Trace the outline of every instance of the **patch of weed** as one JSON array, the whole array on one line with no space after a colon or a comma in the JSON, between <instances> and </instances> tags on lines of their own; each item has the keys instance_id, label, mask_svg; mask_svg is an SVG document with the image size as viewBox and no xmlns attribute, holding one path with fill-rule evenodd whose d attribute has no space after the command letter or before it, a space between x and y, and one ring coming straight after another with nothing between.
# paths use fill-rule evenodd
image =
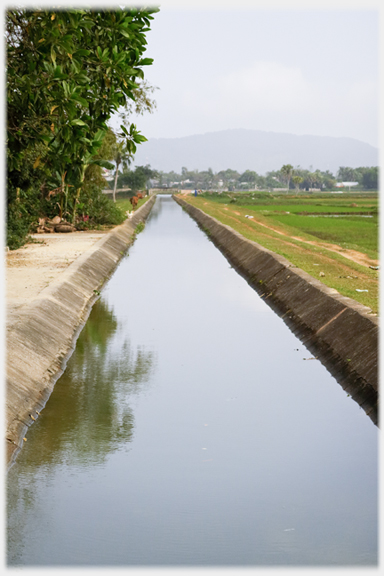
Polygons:
<instances>
[{"instance_id":1,"label":"patch of weed","mask_svg":"<svg viewBox=\"0 0 384 576\"><path fill-rule=\"evenodd\" d=\"M145 223L143 222L139 222L134 231L135 236L136 235L140 233L144 230L145 226Z\"/></svg>"}]
</instances>

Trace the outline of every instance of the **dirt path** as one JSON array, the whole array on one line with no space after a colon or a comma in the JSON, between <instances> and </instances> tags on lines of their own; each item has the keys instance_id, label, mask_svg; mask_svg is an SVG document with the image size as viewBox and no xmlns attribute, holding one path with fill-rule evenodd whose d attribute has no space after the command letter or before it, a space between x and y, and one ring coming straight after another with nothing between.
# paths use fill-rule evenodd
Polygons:
<instances>
[{"instance_id":1,"label":"dirt path","mask_svg":"<svg viewBox=\"0 0 384 576\"><path fill-rule=\"evenodd\" d=\"M29 303L45 288L54 280L77 258L86 251L105 234L110 231L94 231L88 232L33 234L34 243L29 243L16 250L6 252L6 281L5 285L6 295L6 324L12 323L16 319L20 308Z\"/></svg>"},{"instance_id":2,"label":"dirt path","mask_svg":"<svg viewBox=\"0 0 384 576\"><path fill-rule=\"evenodd\" d=\"M378 266L379 262L378 260L374 260L370 258L365 254L354 250L342 248L340 245L323 242L306 240L300 237L288 235L280 230L260 222L257 218L253 217L252 219L247 219L248 221L270 230L288 239L295 240L310 245L325 249L338 254L356 263L367 267L372 266ZM225 211L230 212L238 216L242 216L240 212L228 208L224 208ZM243 224L240 220L232 217L237 222ZM247 227L252 230L252 227L248 226Z\"/></svg>"}]
</instances>

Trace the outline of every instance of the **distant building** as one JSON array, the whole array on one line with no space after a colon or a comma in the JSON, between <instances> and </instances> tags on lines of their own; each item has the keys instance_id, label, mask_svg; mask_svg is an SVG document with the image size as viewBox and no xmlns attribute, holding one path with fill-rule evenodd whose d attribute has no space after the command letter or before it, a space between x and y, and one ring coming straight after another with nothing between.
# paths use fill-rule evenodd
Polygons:
<instances>
[{"instance_id":1,"label":"distant building","mask_svg":"<svg viewBox=\"0 0 384 576\"><path fill-rule=\"evenodd\" d=\"M351 188L350 187L356 186L360 183L356 182L339 182L341 183L336 183L335 186L339 188L347 187Z\"/></svg>"},{"instance_id":2,"label":"distant building","mask_svg":"<svg viewBox=\"0 0 384 576\"><path fill-rule=\"evenodd\" d=\"M113 171L111 170L105 169L107 168L102 168L102 174L104 178L108 181L112 181L114 177Z\"/></svg>"}]
</instances>

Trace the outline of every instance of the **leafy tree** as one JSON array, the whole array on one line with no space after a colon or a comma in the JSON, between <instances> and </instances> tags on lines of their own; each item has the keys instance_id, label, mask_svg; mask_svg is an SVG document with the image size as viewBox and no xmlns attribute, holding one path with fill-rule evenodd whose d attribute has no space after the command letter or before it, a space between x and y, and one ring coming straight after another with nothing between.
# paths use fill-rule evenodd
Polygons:
<instances>
[{"instance_id":1,"label":"leafy tree","mask_svg":"<svg viewBox=\"0 0 384 576\"><path fill-rule=\"evenodd\" d=\"M213 182L214 184L215 177L211 168L207 169L209 170L198 172L196 172L196 187L200 189L207 190L211 189L213 186Z\"/></svg>"},{"instance_id":2,"label":"leafy tree","mask_svg":"<svg viewBox=\"0 0 384 576\"><path fill-rule=\"evenodd\" d=\"M292 177L293 170L293 166L289 164L285 165L284 164L280 170L280 172L285 180L287 184L288 192L289 190L291 177Z\"/></svg>"},{"instance_id":3,"label":"leafy tree","mask_svg":"<svg viewBox=\"0 0 384 576\"><path fill-rule=\"evenodd\" d=\"M25 152L24 161L20 170L18 182L19 186L15 186L12 182L8 182L7 192L8 196L7 213L6 244L11 249L16 249L23 245L28 234L31 225L33 221L38 219L43 206L46 212L49 205L44 199L42 191L47 172L43 165L36 169L33 168L37 158L44 155L46 146L43 144L39 144Z\"/></svg>"},{"instance_id":4,"label":"leafy tree","mask_svg":"<svg viewBox=\"0 0 384 576\"><path fill-rule=\"evenodd\" d=\"M89 164L85 171L84 181L81 190L81 195L77 207L79 215L76 221L76 227L84 229L97 225L112 224L119 224L125 219L122 213L116 206L109 197L101 192L105 188L106 182L103 176L101 166L94 162ZM108 129L104 136L102 143L94 159L112 160L116 137L112 130Z\"/></svg>"},{"instance_id":5,"label":"leafy tree","mask_svg":"<svg viewBox=\"0 0 384 576\"><path fill-rule=\"evenodd\" d=\"M159 186L164 187L170 187L172 183L176 181L180 183L183 178L180 175L172 171L168 173L162 171L158 171L157 176L158 174L159 182Z\"/></svg>"},{"instance_id":6,"label":"leafy tree","mask_svg":"<svg viewBox=\"0 0 384 576\"><path fill-rule=\"evenodd\" d=\"M127 169L132 160L132 156L130 152L126 149L126 143L123 141L117 141L114 148L113 159L115 163L115 175L113 193L113 201L116 202L116 193L119 170L120 163L123 167L123 168Z\"/></svg>"},{"instance_id":7,"label":"leafy tree","mask_svg":"<svg viewBox=\"0 0 384 576\"><path fill-rule=\"evenodd\" d=\"M268 171L264 177L260 177L261 179L258 183L259 188L270 189L277 188L281 188L282 186L280 181L281 179L281 175L280 171Z\"/></svg>"},{"instance_id":8,"label":"leafy tree","mask_svg":"<svg viewBox=\"0 0 384 576\"><path fill-rule=\"evenodd\" d=\"M145 80L142 80L132 91L134 96L134 100L129 99L123 108L119 112L118 116L125 126L130 125L130 119L133 114L142 115L147 112L153 113L157 107L156 102L152 97L152 95L158 88L151 85Z\"/></svg>"},{"instance_id":9,"label":"leafy tree","mask_svg":"<svg viewBox=\"0 0 384 576\"><path fill-rule=\"evenodd\" d=\"M151 59L142 57L146 47L145 33L157 8L131 8L126 10L68 10L58 11L13 9L6 12L7 67L7 151L8 187L10 191L19 189L22 183L22 169L25 159L37 145L45 144L45 151L34 160L33 169L38 169L42 163L49 169L50 177L46 181L46 188L60 189L65 198L65 208L70 200L74 208L73 217L87 167L93 159L102 142L110 116L134 97L144 76L142 67L152 63ZM125 139L127 151L136 152L136 144L146 140L132 124L128 130L122 124L119 136ZM77 193L69 198L69 187ZM8 203L13 201L12 192L8 197Z\"/></svg>"},{"instance_id":10,"label":"leafy tree","mask_svg":"<svg viewBox=\"0 0 384 576\"><path fill-rule=\"evenodd\" d=\"M337 174L339 181L346 182L351 182L355 181L355 171L353 168L349 167L340 167Z\"/></svg>"},{"instance_id":11,"label":"leafy tree","mask_svg":"<svg viewBox=\"0 0 384 576\"><path fill-rule=\"evenodd\" d=\"M228 190L232 191L234 188L240 177L240 173L235 170L229 169L225 170L223 170L219 172L218 172L217 176L223 180L224 186L228 187Z\"/></svg>"},{"instance_id":12,"label":"leafy tree","mask_svg":"<svg viewBox=\"0 0 384 576\"><path fill-rule=\"evenodd\" d=\"M378 167L359 167L354 169L349 167L340 167L337 174L339 181L350 182L352 181L357 182L362 185L366 189L378 189Z\"/></svg>"},{"instance_id":13,"label":"leafy tree","mask_svg":"<svg viewBox=\"0 0 384 576\"><path fill-rule=\"evenodd\" d=\"M119 117L125 127L129 126L131 114L142 115L146 112L153 113L156 108L156 102L151 96L157 88L150 85L147 81L143 80L133 91L134 96L134 100L128 100L123 108L119 113ZM124 141L120 141L115 144L113 159L115 162L116 167L113 194L113 201L116 202L116 193L120 163L124 169L127 169L133 159L133 155L129 148Z\"/></svg>"},{"instance_id":14,"label":"leafy tree","mask_svg":"<svg viewBox=\"0 0 384 576\"><path fill-rule=\"evenodd\" d=\"M136 191L145 189L149 179L155 177L158 173L151 169L149 165L145 166L139 166L132 170L125 169L122 174L119 178L119 184L127 186L135 193Z\"/></svg>"},{"instance_id":15,"label":"leafy tree","mask_svg":"<svg viewBox=\"0 0 384 576\"><path fill-rule=\"evenodd\" d=\"M307 179L309 182L309 188L312 189L315 187L316 178L316 174L313 172L308 171L307 175Z\"/></svg>"},{"instance_id":16,"label":"leafy tree","mask_svg":"<svg viewBox=\"0 0 384 576\"><path fill-rule=\"evenodd\" d=\"M88 154L90 142L89 136L96 136L100 129L106 130L105 121L134 95L132 91L137 87L135 80L143 76L140 66L152 63L151 59L140 59L145 47L145 38L140 28L145 29L148 14L136 10L111 12L106 11L94 12L84 10L52 12L39 10L33 11L7 11L8 55L7 77L8 97L8 134L11 168L22 157L23 149L33 141L40 140L48 142L50 149L54 143L55 152L81 152L84 148ZM97 148L101 141L97 138ZM75 149L70 148L68 141Z\"/></svg>"},{"instance_id":17,"label":"leafy tree","mask_svg":"<svg viewBox=\"0 0 384 576\"><path fill-rule=\"evenodd\" d=\"M239 182L245 182L251 185L255 185L257 181L258 177L258 175L255 171L247 170L239 177Z\"/></svg>"},{"instance_id":18,"label":"leafy tree","mask_svg":"<svg viewBox=\"0 0 384 576\"><path fill-rule=\"evenodd\" d=\"M336 182L335 176L328 170L326 171L322 171L321 174L322 178L323 188L327 189L331 189L335 186Z\"/></svg>"},{"instance_id":19,"label":"leafy tree","mask_svg":"<svg viewBox=\"0 0 384 576\"><path fill-rule=\"evenodd\" d=\"M218 172L218 176L228 181L232 181L235 182L239 179L240 175L236 170L228 169Z\"/></svg>"},{"instance_id":20,"label":"leafy tree","mask_svg":"<svg viewBox=\"0 0 384 576\"><path fill-rule=\"evenodd\" d=\"M368 168L365 168L363 172L362 177L361 183L365 189L377 190L379 186L378 177L379 179L379 174L378 167L372 167Z\"/></svg>"},{"instance_id":21,"label":"leafy tree","mask_svg":"<svg viewBox=\"0 0 384 576\"><path fill-rule=\"evenodd\" d=\"M298 193L300 184L303 182L303 177L297 174L294 174L292 177L292 181L294 185L296 190L296 194Z\"/></svg>"},{"instance_id":22,"label":"leafy tree","mask_svg":"<svg viewBox=\"0 0 384 576\"><path fill-rule=\"evenodd\" d=\"M156 171L151 169L149 165L144 166L140 166L136 167L135 172L135 180L133 184L133 190L135 191L147 188L147 183L150 178L156 177L157 173Z\"/></svg>"},{"instance_id":23,"label":"leafy tree","mask_svg":"<svg viewBox=\"0 0 384 576\"><path fill-rule=\"evenodd\" d=\"M108 128L103 137L101 145L97 152L93 158L95 160L99 160L112 161L114 158L115 148L117 141L116 135L112 129ZM93 164L94 169L96 169L101 175L102 171L100 164Z\"/></svg>"}]
</instances>

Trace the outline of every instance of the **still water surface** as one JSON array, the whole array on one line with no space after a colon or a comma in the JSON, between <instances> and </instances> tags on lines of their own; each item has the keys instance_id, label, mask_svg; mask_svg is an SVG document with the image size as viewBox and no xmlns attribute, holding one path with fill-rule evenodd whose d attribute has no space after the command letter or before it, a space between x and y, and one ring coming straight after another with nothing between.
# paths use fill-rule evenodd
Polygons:
<instances>
[{"instance_id":1,"label":"still water surface","mask_svg":"<svg viewBox=\"0 0 384 576\"><path fill-rule=\"evenodd\" d=\"M101 294L77 342L76 349L39 419L28 431L28 440L8 475L8 566L43 566L360 566L377 564L377 427L307 350L279 318L233 269L191 218L169 197L159 197L144 229Z\"/></svg>"}]
</instances>

